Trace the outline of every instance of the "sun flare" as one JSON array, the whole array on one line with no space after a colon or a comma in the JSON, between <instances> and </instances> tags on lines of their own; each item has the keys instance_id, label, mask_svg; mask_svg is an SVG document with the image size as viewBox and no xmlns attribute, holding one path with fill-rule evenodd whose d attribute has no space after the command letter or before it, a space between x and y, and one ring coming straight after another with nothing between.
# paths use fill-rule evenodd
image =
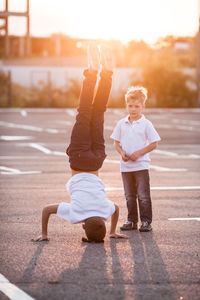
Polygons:
<instances>
[{"instance_id":1,"label":"sun flare","mask_svg":"<svg viewBox=\"0 0 200 300\"><path fill-rule=\"evenodd\" d=\"M198 0L150 0L122 0L83 0L75 0L71 1L59 0L30 0L31 22L31 34L35 36L48 36L54 33L61 33L69 36L78 38L105 39L111 39L120 40L125 42L131 40L143 40L149 43L153 43L160 37L168 35L184 36L189 35L194 35L198 29ZM23 25L15 18L10 23L9 29L11 34L23 34L22 29ZM9 5L11 10L25 10L26 4L26 0L9 0Z\"/></svg>"}]
</instances>

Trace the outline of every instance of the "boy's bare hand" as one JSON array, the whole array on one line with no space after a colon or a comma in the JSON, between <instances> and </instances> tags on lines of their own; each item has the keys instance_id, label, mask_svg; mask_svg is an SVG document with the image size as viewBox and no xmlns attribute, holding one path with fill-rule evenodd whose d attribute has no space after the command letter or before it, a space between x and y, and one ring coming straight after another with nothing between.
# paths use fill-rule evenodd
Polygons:
<instances>
[{"instance_id":1,"label":"boy's bare hand","mask_svg":"<svg viewBox=\"0 0 200 300\"><path fill-rule=\"evenodd\" d=\"M139 151L135 151L137 152L132 153L130 157L131 160L134 161L135 161L141 156Z\"/></svg>"},{"instance_id":2,"label":"boy's bare hand","mask_svg":"<svg viewBox=\"0 0 200 300\"><path fill-rule=\"evenodd\" d=\"M110 234L110 238L118 239L121 238L128 239L128 236L127 236L123 234L122 234L112 233L114 234Z\"/></svg>"},{"instance_id":3,"label":"boy's bare hand","mask_svg":"<svg viewBox=\"0 0 200 300\"><path fill-rule=\"evenodd\" d=\"M125 161L128 161L130 159L129 155L124 151L123 150L121 154L123 161L127 162Z\"/></svg>"},{"instance_id":4,"label":"boy's bare hand","mask_svg":"<svg viewBox=\"0 0 200 300\"><path fill-rule=\"evenodd\" d=\"M30 240L32 241L37 242L45 241L49 241L49 238L45 235L41 235L36 238Z\"/></svg>"}]
</instances>

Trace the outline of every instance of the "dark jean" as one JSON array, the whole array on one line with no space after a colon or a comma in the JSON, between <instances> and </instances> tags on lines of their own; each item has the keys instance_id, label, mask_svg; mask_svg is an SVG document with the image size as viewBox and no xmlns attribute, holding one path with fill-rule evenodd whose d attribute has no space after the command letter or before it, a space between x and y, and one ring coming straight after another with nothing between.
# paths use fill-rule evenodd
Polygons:
<instances>
[{"instance_id":1,"label":"dark jean","mask_svg":"<svg viewBox=\"0 0 200 300\"><path fill-rule=\"evenodd\" d=\"M94 95L95 87L97 79L97 71L85 70L84 73L85 78L84 78L77 111L76 121L72 130L71 138L69 147L67 149L67 153L69 156L70 167L75 170L86 171L93 171L97 170L101 167L106 156L105 152L104 129L104 114L108 100L111 88L113 71L102 71L100 74L100 79L95 98Z\"/></svg>"},{"instance_id":2,"label":"dark jean","mask_svg":"<svg viewBox=\"0 0 200 300\"><path fill-rule=\"evenodd\" d=\"M150 224L152 221L152 208L150 192L150 184L149 171L147 170L139 170L141 171L126 172L122 172L122 177L127 206L128 212L128 221L130 221L136 223L138 222L138 216L137 199L138 199L140 218L141 222L146 221Z\"/></svg>"}]
</instances>

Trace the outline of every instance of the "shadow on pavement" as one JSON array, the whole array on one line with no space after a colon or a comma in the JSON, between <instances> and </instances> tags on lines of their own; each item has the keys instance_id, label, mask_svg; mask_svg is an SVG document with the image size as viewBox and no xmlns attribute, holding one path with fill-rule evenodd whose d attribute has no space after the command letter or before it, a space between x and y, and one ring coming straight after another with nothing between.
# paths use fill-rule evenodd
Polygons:
<instances>
[{"instance_id":1,"label":"shadow on pavement","mask_svg":"<svg viewBox=\"0 0 200 300\"><path fill-rule=\"evenodd\" d=\"M120 299L124 299L123 291L118 289L117 288L118 281L119 277L120 266L115 244L114 243L111 245L112 257L112 272L114 276L113 280L109 277L108 273L107 256L106 250L103 244L88 244L85 248L82 258L77 269L65 269L59 277L59 282L68 284L63 286L63 290L66 290L68 297L67 299ZM59 299L66 299L63 293ZM117 274L117 281L115 284L115 274Z\"/></svg>"},{"instance_id":2,"label":"shadow on pavement","mask_svg":"<svg viewBox=\"0 0 200 300\"><path fill-rule=\"evenodd\" d=\"M134 266L133 278L135 289L136 294L134 299L137 300L151 299L156 300L165 299L176 300L173 288L170 283L170 279L164 262L159 248L154 238L153 232L143 233L136 232L134 235L134 239L133 243L130 242L131 249L133 254Z\"/></svg>"},{"instance_id":3,"label":"shadow on pavement","mask_svg":"<svg viewBox=\"0 0 200 300\"><path fill-rule=\"evenodd\" d=\"M26 268L23 274L21 280L20 278L20 282L30 282L31 279L32 281L32 276L34 271L37 264L37 261L41 254L43 249L48 242L42 242L44 243L39 243L37 248L32 258Z\"/></svg>"}]
</instances>

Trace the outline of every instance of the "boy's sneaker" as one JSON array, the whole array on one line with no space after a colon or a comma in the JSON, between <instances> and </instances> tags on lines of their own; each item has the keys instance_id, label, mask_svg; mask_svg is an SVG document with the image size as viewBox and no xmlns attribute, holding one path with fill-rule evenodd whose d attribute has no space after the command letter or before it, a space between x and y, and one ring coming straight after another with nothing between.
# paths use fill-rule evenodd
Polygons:
<instances>
[{"instance_id":1,"label":"boy's sneaker","mask_svg":"<svg viewBox=\"0 0 200 300\"><path fill-rule=\"evenodd\" d=\"M124 225L120 227L120 230L124 231L127 230L137 230L137 223L134 223L130 221L127 221L127 222L123 224Z\"/></svg>"},{"instance_id":2,"label":"boy's sneaker","mask_svg":"<svg viewBox=\"0 0 200 300\"><path fill-rule=\"evenodd\" d=\"M89 68L95 70L99 70L100 68L100 55L98 46L93 42L90 42L88 45L88 64Z\"/></svg>"},{"instance_id":3,"label":"boy's sneaker","mask_svg":"<svg viewBox=\"0 0 200 300\"><path fill-rule=\"evenodd\" d=\"M140 232L147 232L152 230L152 228L150 224L146 221L142 222L142 223L139 229Z\"/></svg>"},{"instance_id":4,"label":"boy's sneaker","mask_svg":"<svg viewBox=\"0 0 200 300\"><path fill-rule=\"evenodd\" d=\"M101 45L100 48L100 60L102 68L102 70L107 70L112 71L114 67L114 62L112 52L110 47L106 45Z\"/></svg>"}]
</instances>

